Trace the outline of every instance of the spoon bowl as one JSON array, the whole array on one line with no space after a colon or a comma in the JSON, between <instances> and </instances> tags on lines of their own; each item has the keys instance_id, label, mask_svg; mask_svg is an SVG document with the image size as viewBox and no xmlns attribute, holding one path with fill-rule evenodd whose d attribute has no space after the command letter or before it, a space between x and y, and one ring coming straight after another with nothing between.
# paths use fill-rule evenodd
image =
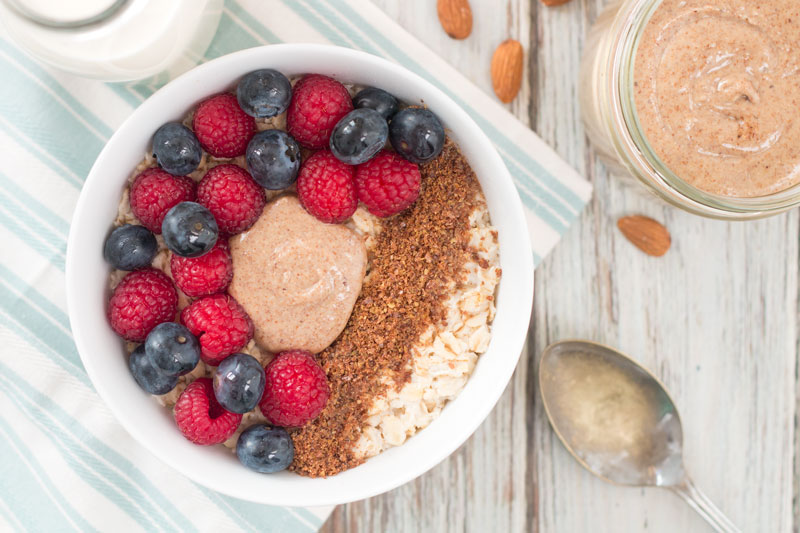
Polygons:
<instances>
[{"instance_id":1,"label":"spoon bowl","mask_svg":"<svg viewBox=\"0 0 800 533\"><path fill-rule=\"evenodd\" d=\"M540 388L545 407L554 429L565 446L591 472L608 481L622 485L641 486L646 485L669 486L680 482L684 476L682 461L682 429L680 419L673 402L657 379L630 359L604 346L578 341L566 341L552 346L545 351L540 362Z\"/></svg>"},{"instance_id":2,"label":"spoon bowl","mask_svg":"<svg viewBox=\"0 0 800 533\"><path fill-rule=\"evenodd\" d=\"M740 531L694 485L685 472L682 457L682 426L677 409L662 383L654 376L629 357L607 346L587 341L568 340L552 344L543 351L539 366L539 387L545 410L555 432L566 448L584 467L597 476L615 484L631 486L652 486L668 488L683 498L719 532Z\"/></svg>"}]
</instances>

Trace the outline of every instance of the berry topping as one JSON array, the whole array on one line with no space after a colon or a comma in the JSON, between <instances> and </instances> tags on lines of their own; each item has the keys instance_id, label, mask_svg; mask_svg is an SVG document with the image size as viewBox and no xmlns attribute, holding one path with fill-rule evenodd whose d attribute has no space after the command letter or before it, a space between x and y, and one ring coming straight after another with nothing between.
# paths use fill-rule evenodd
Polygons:
<instances>
[{"instance_id":1,"label":"berry topping","mask_svg":"<svg viewBox=\"0 0 800 533\"><path fill-rule=\"evenodd\" d=\"M358 166L355 173L355 183L359 199L365 204L369 212L379 217L388 217L398 213L412 205L419 195L421 175L417 165L404 159L395 153L388 151L383 151L368 162Z\"/></svg>"},{"instance_id":2,"label":"berry topping","mask_svg":"<svg viewBox=\"0 0 800 533\"><path fill-rule=\"evenodd\" d=\"M208 171L198 185L197 190L197 200L213 214L222 233L226 235L232 235L237 234L249 228L259 217L266 203L264 190L255 182L247 171L237 165L229 164L223 164L215 167Z\"/></svg>"},{"instance_id":3,"label":"berry topping","mask_svg":"<svg viewBox=\"0 0 800 533\"><path fill-rule=\"evenodd\" d=\"M311 353L303 351L289 351L280 353L265 367L266 385L264 393L259 404L262 414L273 424L285 427L300 427L317 417L327 402L330 392L325 374Z\"/></svg>"},{"instance_id":4,"label":"berry topping","mask_svg":"<svg viewBox=\"0 0 800 533\"><path fill-rule=\"evenodd\" d=\"M198 378L186 387L174 406L174 415L178 428L185 437L192 442L199 445L212 445L222 443L234 434L242 419L242 415L229 412L222 408L216 400L213 393L211 379L207 378Z\"/></svg>"},{"instance_id":5,"label":"berry topping","mask_svg":"<svg viewBox=\"0 0 800 533\"><path fill-rule=\"evenodd\" d=\"M365 108L373 109L382 115L385 120L389 120L398 112L398 100L392 95L382 89L370 87L362 90L357 93L353 99L353 104L356 109Z\"/></svg>"},{"instance_id":6,"label":"berry topping","mask_svg":"<svg viewBox=\"0 0 800 533\"><path fill-rule=\"evenodd\" d=\"M221 362L216 370L213 380L213 386L216 399L228 411L243 414L255 408L261 398L265 384L265 376L264 369L254 357L245 353L237 353L228 357Z\"/></svg>"},{"instance_id":7,"label":"berry topping","mask_svg":"<svg viewBox=\"0 0 800 533\"><path fill-rule=\"evenodd\" d=\"M355 186L353 180L353 167L341 162L330 151L322 151L316 153L307 159L301 168L297 180L297 191L299 199L304 208L319 220L328 223L340 223L352 216L358 205L358 201Z\"/></svg>"},{"instance_id":8,"label":"berry topping","mask_svg":"<svg viewBox=\"0 0 800 533\"><path fill-rule=\"evenodd\" d=\"M310 149L321 149L328 146L331 133L337 122L353 109L353 104L348 91L342 84L332 78L315 74L304 76L294 87L292 98L287 115L287 131L300 145Z\"/></svg>"},{"instance_id":9,"label":"berry topping","mask_svg":"<svg viewBox=\"0 0 800 533\"><path fill-rule=\"evenodd\" d=\"M165 394L174 388L178 382L178 377L173 375L171 376L164 373L155 366L150 358L146 354L144 344L137 347L131 354L129 360L129 368L136 382L142 389L150 394L159 395Z\"/></svg>"},{"instance_id":10,"label":"berry topping","mask_svg":"<svg viewBox=\"0 0 800 533\"><path fill-rule=\"evenodd\" d=\"M260 132L255 135L248 145L246 153L247 166L254 180L263 187L270 190L278 190L286 188L295 182L301 161L300 149L296 141L283 131L274 129Z\"/></svg>"},{"instance_id":11,"label":"berry topping","mask_svg":"<svg viewBox=\"0 0 800 533\"><path fill-rule=\"evenodd\" d=\"M124 277L114 290L109 301L108 316L112 327L116 333L127 340L137 342L143 342L152 329L160 323L171 321L175 317L178 299L176 291L171 280L162 272L155 269L149 268L132 272Z\"/></svg>"},{"instance_id":12,"label":"berry topping","mask_svg":"<svg viewBox=\"0 0 800 533\"><path fill-rule=\"evenodd\" d=\"M145 227L154 233L161 234L163 218L172 207L183 201L193 201L195 197L195 184L190 178L174 176L159 168L150 168L139 174L134 180L130 188L130 204L132 212Z\"/></svg>"},{"instance_id":13,"label":"berry topping","mask_svg":"<svg viewBox=\"0 0 800 533\"><path fill-rule=\"evenodd\" d=\"M239 156L244 154L246 147L256 130L255 120L239 107L236 96L230 93L222 93L209 98L199 104L195 112L193 120L193 129L198 140L204 149L214 157L223 158L230 158Z\"/></svg>"},{"instance_id":14,"label":"berry topping","mask_svg":"<svg viewBox=\"0 0 800 533\"><path fill-rule=\"evenodd\" d=\"M168 211L162 224L162 231L166 247L175 254L184 257L198 257L210 251L218 239L219 229L216 220L209 210L201 204L193 202L181 202Z\"/></svg>"},{"instance_id":15,"label":"berry topping","mask_svg":"<svg viewBox=\"0 0 800 533\"><path fill-rule=\"evenodd\" d=\"M240 106L247 114L257 118L265 118L272 117L284 112L288 107L291 99L292 89L290 82L282 73L272 69L262 69L251 72L242 78L237 87L237 99Z\"/></svg>"},{"instance_id":16,"label":"berry topping","mask_svg":"<svg viewBox=\"0 0 800 533\"><path fill-rule=\"evenodd\" d=\"M191 297L197 297L210 295L222 292L226 289L233 277L233 266L228 243L226 239L218 239L213 248L207 253L202 256L194 258L187 258L172 254L170 262L170 270L175 283L184 294Z\"/></svg>"},{"instance_id":17,"label":"berry topping","mask_svg":"<svg viewBox=\"0 0 800 533\"><path fill-rule=\"evenodd\" d=\"M165 322L156 326L148 335L143 345L148 358L157 369L168 376L178 376L186 374L194 370L200 359L200 346L198 341L185 326L174 322Z\"/></svg>"},{"instance_id":18,"label":"berry topping","mask_svg":"<svg viewBox=\"0 0 800 533\"><path fill-rule=\"evenodd\" d=\"M181 321L199 340L201 347L201 357L204 362L210 365L215 366L228 356L242 349L251 339L253 335L253 324L246 312L231 296L223 294L199 298L181 312Z\"/></svg>"},{"instance_id":19,"label":"berry topping","mask_svg":"<svg viewBox=\"0 0 800 533\"><path fill-rule=\"evenodd\" d=\"M287 431L282 428L272 428L263 424L256 424L243 431L237 440L236 453L241 463L246 467L261 473L274 473L286 469L291 463L294 457L294 445Z\"/></svg>"},{"instance_id":20,"label":"berry topping","mask_svg":"<svg viewBox=\"0 0 800 533\"><path fill-rule=\"evenodd\" d=\"M420 108L407 108L395 114L390 125L390 141L395 150L405 158L415 163L423 163L429 161L439 155L443 147L445 139L444 128L436 115L426 109Z\"/></svg>"},{"instance_id":21,"label":"berry topping","mask_svg":"<svg viewBox=\"0 0 800 533\"><path fill-rule=\"evenodd\" d=\"M202 150L198 141L193 132L181 123L173 122L162 125L153 136L153 153L161 168L173 175L183 176L192 172L198 167L202 156Z\"/></svg>"},{"instance_id":22,"label":"berry topping","mask_svg":"<svg viewBox=\"0 0 800 533\"><path fill-rule=\"evenodd\" d=\"M157 242L153 234L143 226L126 224L113 230L104 243L104 259L116 269L130 271L148 267L157 253Z\"/></svg>"},{"instance_id":23,"label":"berry topping","mask_svg":"<svg viewBox=\"0 0 800 533\"><path fill-rule=\"evenodd\" d=\"M376 110L364 108L352 111L338 122L331 135L330 146L332 153L340 160L347 164L356 165L366 162L386 145L389 129L386 121Z\"/></svg>"}]
</instances>

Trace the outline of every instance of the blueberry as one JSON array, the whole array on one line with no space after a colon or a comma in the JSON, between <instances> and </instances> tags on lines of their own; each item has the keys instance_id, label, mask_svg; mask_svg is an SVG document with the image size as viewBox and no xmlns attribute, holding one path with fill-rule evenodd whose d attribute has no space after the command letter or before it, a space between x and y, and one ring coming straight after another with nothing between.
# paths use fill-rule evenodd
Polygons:
<instances>
[{"instance_id":1,"label":"blueberry","mask_svg":"<svg viewBox=\"0 0 800 533\"><path fill-rule=\"evenodd\" d=\"M239 435L236 447L236 454L242 464L251 469L261 473L274 473L286 469L291 463L294 457L294 448L293 443L287 431L282 428L272 428L263 424L257 424L248 428Z\"/></svg>"},{"instance_id":2,"label":"blueberry","mask_svg":"<svg viewBox=\"0 0 800 533\"><path fill-rule=\"evenodd\" d=\"M442 125L437 116L428 110L420 108L406 108L395 115L391 121L390 130L390 136L391 144L398 153L410 161L420 164L429 161L439 155L443 147L445 139L445 133Z\"/></svg>"},{"instance_id":3,"label":"blueberry","mask_svg":"<svg viewBox=\"0 0 800 533\"><path fill-rule=\"evenodd\" d=\"M355 108L368 108L376 110L379 113L388 121L398 112L398 101L393 95L381 89L369 87L362 90L357 93L353 99L353 104Z\"/></svg>"},{"instance_id":4,"label":"blueberry","mask_svg":"<svg viewBox=\"0 0 800 533\"><path fill-rule=\"evenodd\" d=\"M262 69L251 72L243 77L237 87L237 99L240 106L247 114L257 118L266 118L275 116L286 111L291 100L292 88L288 79L281 73L272 69Z\"/></svg>"},{"instance_id":5,"label":"blueberry","mask_svg":"<svg viewBox=\"0 0 800 533\"><path fill-rule=\"evenodd\" d=\"M199 362L201 349L198 341L185 326L172 322L166 322L156 326L148 335L144 344L146 353L153 365L167 375L172 376L183 375L193 370Z\"/></svg>"},{"instance_id":6,"label":"blueberry","mask_svg":"<svg viewBox=\"0 0 800 533\"><path fill-rule=\"evenodd\" d=\"M373 109L361 108L350 112L337 123L332 132L330 139L330 147L333 154L344 163L351 165L357 165L366 162L385 146L389 132L389 126L381 114Z\"/></svg>"},{"instance_id":7,"label":"blueberry","mask_svg":"<svg viewBox=\"0 0 800 533\"><path fill-rule=\"evenodd\" d=\"M129 367L132 374L137 383L142 389L151 394L158 395L165 394L174 388L178 382L178 377L165 374L155 367L146 353L144 344L140 344L131 354L129 360Z\"/></svg>"},{"instance_id":8,"label":"blueberry","mask_svg":"<svg viewBox=\"0 0 800 533\"><path fill-rule=\"evenodd\" d=\"M181 123L173 122L162 125L153 136L153 153L160 166L170 174L182 176L193 172L199 165L202 155L202 149L197 139L192 131Z\"/></svg>"},{"instance_id":9,"label":"blueberry","mask_svg":"<svg viewBox=\"0 0 800 533\"><path fill-rule=\"evenodd\" d=\"M213 380L213 389L217 400L223 408L234 413L242 414L254 409L260 400L264 390L266 381L264 368L260 364L253 356L243 353L236 353L223 360L216 369Z\"/></svg>"},{"instance_id":10,"label":"blueberry","mask_svg":"<svg viewBox=\"0 0 800 533\"><path fill-rule=\"evenodd\" d=\"M145 226L125 224L113 230L105 242L103 252L106 261L119 270L130 271L148 267L157 253L157 242L155 237Z\"/></svg>"},{"instance_id":11,"label":"blueberry","mask_svg":"<svg viewBox=\"0 0 800 533\"><path fill-rule=\"evenodd\" d=\"M301 161L300 149L295 140L284 131L272 129L260 132L255 135L248 144L246 152L247 166L254 180L263 187L270 190L279 190L288 187L296 180Z\"/></svg>"},{"instance_id":12,"label":"blueberry","mask_svg":"<svg viewBox=\"0 0 800 533\"><path fill-rule=\"evenodd\" d=\"M198 257L206 253L213 247L217 240L219 231L215 218L207 208L195 202L180 202L169 210L165 216L162 225L162 233L166 246L174 253L182 257Z\"/></svg>"}]
</instances>

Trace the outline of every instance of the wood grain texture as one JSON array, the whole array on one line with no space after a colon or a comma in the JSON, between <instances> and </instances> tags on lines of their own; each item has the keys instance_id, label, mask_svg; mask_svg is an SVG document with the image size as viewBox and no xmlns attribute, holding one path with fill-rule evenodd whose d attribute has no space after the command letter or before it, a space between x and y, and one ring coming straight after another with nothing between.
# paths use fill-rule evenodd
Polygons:
<instances>
[{"instance_id":1,"label":"wood grain texture","mask_svg":"<svg viewBox=\"0 0 800 533\"><path fill-rule=\"evenodd\" d=\"M595 185L595 196L578 221L537 271L533 321L528 346L505 394L478 432L450 458L420 478L385 495L337 508L322 532L510 531L571 532L711 531L683 502L665 490L614 487L584 472L557 441L544 416L535 387L535 362L548 343L570 337L586 338L614 345L646 365L668 385L683 419L686 464L696 483L745 531L784 532L796 530L798 509L796 502L799 444L797 439L798 265L800 218L797 211L762 221L735 223L705 220L670 207L617 177L609 177L585 140L576 97L579 61L585 32L605 2L601 0L577 0L553 9L531 0L471 0L475 23L472 35L462 42L449 39L438 24L433 0L372 0L491 95L490 58L495 46L510 36L526 45L528 71L520 95L509 107ZM641 213L664 223L672 234L673 246L663 258L648 257L627 241L615 226L618 217Z\"/></svg>"}]
</instances>

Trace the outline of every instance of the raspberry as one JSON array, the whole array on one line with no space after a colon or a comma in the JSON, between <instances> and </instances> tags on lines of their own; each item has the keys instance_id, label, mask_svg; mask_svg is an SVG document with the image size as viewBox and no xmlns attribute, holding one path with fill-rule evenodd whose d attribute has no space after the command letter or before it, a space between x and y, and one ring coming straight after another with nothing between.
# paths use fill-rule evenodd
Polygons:
<instances>
[{"instance_id":1,"label":"raspberry","mask_svg":"<svg viewBox=\"0 0 800 533\"><path fill-rule=\"evenodd\" d=\"M207 364L215 366L228 356L242 349L252 339L254 326L250 318L241 306L231 296L224 294L202 297L195 301L183 310L180 317L181 321L200 341L201 349L201 357Z\"/></svg>"},{"instance_id":2,"label":"raspberry","mask_svg":"<svg viewBox=\"0 0 800 533\"><path fill-rule=\"evenodd\" d=\"M353 167L340 161L329 151L322 151L314 154L305 161L299 172L296 184L299 200L306 210L322 222L331 223L340 223L348 219L355 211L358 205L357 193L353 179Z\"/></svg>"},{"instance_id":3,"label":"raspberry","mask_svg":"<svg viewBox=\"0 0 800 533\"><path fill-rule=\"evenodd\" d=\"M223 164L215 167L208 171L198 185L197 192L197 201L211 211L215 218L222 234L233 235L239 233L247 229L257 220L264 208L266 201L264 189L255 182L247 171L237 165L229 164Z\"/></svg>"},{"instance_id":4,"label":"raspberry","mask_svg":"<svg viewBox=\"0 0 800 533\"><path fill-rule=\"evenodd\" d=\"M321 149L327 147L331 133L337 122L353 109L352 101L348 91L340 82L325 76L312 74L306 76L296 83L293 89L292 99L287 114L287 132L301 145L310 149Z\"/></svg>"},{"instance_id":5,"label":"raspberry","mask_svg":"<svg viewBox=\"0 0 800 533\"><path fill-rule=\"evenodd\" d=\"M205 100L198 105L194 115L192 127L197 138L203 148L214 157L225 158L237 157L244 154L248 143L256 132L256 126L254 118L248 115L240 108L236 96L230 93L222 93L211 97Z\"/></svg>"},{"instance_id":6,"label":"raspberry","mask_svg":"<svg viewBox=\"0 0 800 533\"><path fill-rule=\"evenodd\" d=\"M190 178L181 176L174 176L159 168L150 168L137 175L130 188L130 204L132 212L145 227L154 233L161 234L163 219L167 212L179 202L195 200L195 184Z\"/></svg>"},{"instance_id":7,"label":"raspberry","mask_svg":"<svg viewBox=\"0 0 800 533\"><path fill-rule=\"evenodd\" d=\"M357 167L354 180L359 200L365 204L370 213L379 217L388 217L398 213L405 209L415 202L419 194L421 176L418 166L395 153L384 150L369 161Z\"/></svg>"},{"instance_id":8,"label":"raspberry","mask_svg":"<svg viewBox=\"0 0 800 533\"><path fill-rule=\"evenodd\" d=\"M224 239L219 239L209 252L199 257L193 258L187 258L172 254L170 262L170 269L175 283L186 296L194 297L205 296L222 292L226 289L233 276L233 267L228 242Z\"/></svg>"},{"instance_id":9,"label":"raspberry","mask_svg":"<svg viewBox=\"0 0 800 533\"><path fill-rule=\"evenodd\" d=\"M330 392L325 373L310 352L296 350L279 353L265 368L266 378L265 390L259 404L262 414L273 424L285 427L299 427L316 418L326 405Z\"/></svg>"},{"instance_id":10,"label":"raspberry","mask_svg":"<svg viewBox=\"0 0 800 533\"><path fill-rule=\"evenodd\" d=\"M210 378L198 378L186 387L174 406L174 415L178 428L185 437L192 442L199 445L212 445L222 443L233 435L241 422L242 415L229 412L222 408L217 401L213 393L212 382Z\"/></svg>"},{"instance_id":11,"label":"raspberry","mask_svg":"<svg viewBox=\"0 0 800 533\"><path fill-rule=\"evenodd\" d=\"M171 280L162 272L155 269L149 268L128 273L116 287L109 301L108 316L112 327L115 332L127 340L137 342L143 342L152 329L159 324L173 320L177 311L178 295Z\"/></svg>"}]
</instances>

